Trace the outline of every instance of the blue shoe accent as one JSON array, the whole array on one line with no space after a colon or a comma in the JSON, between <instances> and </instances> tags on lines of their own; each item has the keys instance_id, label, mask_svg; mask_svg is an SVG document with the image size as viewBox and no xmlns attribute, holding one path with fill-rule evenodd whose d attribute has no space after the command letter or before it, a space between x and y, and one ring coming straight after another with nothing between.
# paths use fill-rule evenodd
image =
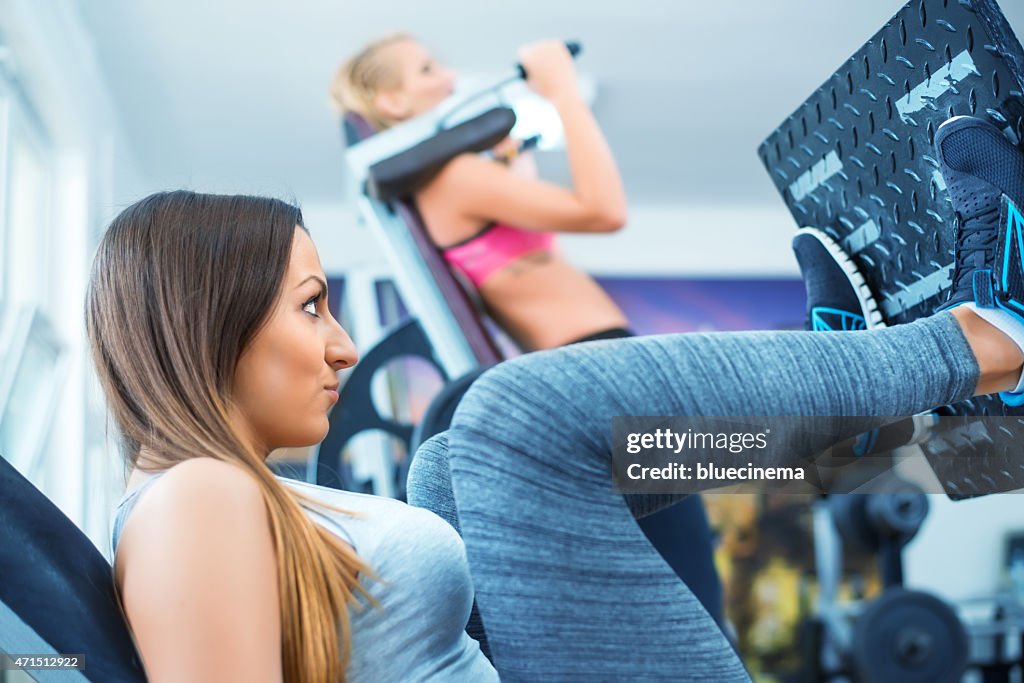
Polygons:
<instances>
[{"instance_id":1,"label":"blue shoe accent","mask_svg":"<svg viewBox=\"0 0 1024 683\"><path fill-rule=\"evenodd\" d=\"M990 269L979 269L974 271L972 278L972 287L975 301L979 307L991 308L995 305L994 293L992 283L992 273Z\"/></svg>"},{"instance_id":2,"label":"blue shoe accent","mask_svg":"<svg viewBox=\"0 0 1024 683\"><path fill-rule=\"evenodd\" d=\"M1000 392L999 395L1000 399L1007 405L1013 407L1018 407L1024 405L1024 392L1017 393L1007 392Z\"/></svg>"},{"instance_id":3,"label":"blue shoe accent","mask_svg":"<svg viewBox=\"0 0 1024 683\"><path fill-rule=\"evenodd\" d=\"M813 307L810 313L811 331L851 331L868 329L863 315L829 307Z\"/></svg>"},{"instance_id":4,"label":"blue shoe accent","mask_svg":"<svg viewBox=\"0 0 1024 683\"><path fill-rule=\"evenodd\" d=\"M941 173L946 183L955 217L954 269L951 288L946 300L939 310L946 310L970 302L981 308L997 307L1008 312L1024 327L1024 218L1019 207L1024 199L1024 153L994 126L980 119L963 116L951 119L940 126L934 139ZM1005 392L999 395L1008 406L1024 406L1024 395Z\"/></svg>"},{"instance_id":5,"label":"blue shoe accent","mask_svg":"<svg viewBox=\"0 0 1024 683\"><path fill-rule=\"evenodd\" d=\"M1003 266L1000 280L1003 292L1009 292L1012 286L1012 277L1015 272L1018 277L1024 270L1024 217L1016 205L1008 198L1004 196L1002 203L1003 224L1005 228L1002 245L1003 251ZM999 302L999 306L1019 316L1024 316L1024 306L1019 299L1015 301L1012 297L1008 297L1004 300ZM1011 264L1011 254L1016 250L1016 259Z\"/></svg>"}]
</instances>

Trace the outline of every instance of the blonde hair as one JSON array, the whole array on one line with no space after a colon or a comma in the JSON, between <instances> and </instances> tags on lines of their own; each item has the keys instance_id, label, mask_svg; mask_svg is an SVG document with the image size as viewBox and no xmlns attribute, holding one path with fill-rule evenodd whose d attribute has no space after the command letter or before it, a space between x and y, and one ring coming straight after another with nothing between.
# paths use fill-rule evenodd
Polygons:
<instances>
[{"instance_id":1,"label":"blonde hair","mask_svg":"<svg viewBox=\"0 0 1024 683\"><path fill-rule=\"evenodd\" d=\"M387 59L383 53L385 49L399 42L416 39L411 35L403 32L397 32L371 42L356 54L345 61L338 69L331 83L329 91L332 104L339 115L349 112L359 114L379 132L398 122L379 111L373 103L378 92L400 88L402 84L400 70L393 60Z\"/></svg>"},{"instance_id":2,"label":"blonde hair","mask_svg":"<svg viewBox=\"0 0 1024 683\"><path fill-rule=\"evenodd\" d=\"M182 191L152 195L124 210L111 224L100 243L93 265L86 302L86 323L93 359L128 465L136 465L143 447L161 470L190 458L208 457L240 467L258 482L267 508L275 552L280 603L282 670L288 683L333 683L343 680L350 653L349 606L357 602L356 592L377 604L359 582L360 574L373 575L350 547L309 519L302 508L327 507L289 490L277 480L260 455L237 433L228 416L237 361L267 320L279 296L297 226L303 229L300 210L279 200L256 197L205 195Z\"/></svg>"}]
</instances>

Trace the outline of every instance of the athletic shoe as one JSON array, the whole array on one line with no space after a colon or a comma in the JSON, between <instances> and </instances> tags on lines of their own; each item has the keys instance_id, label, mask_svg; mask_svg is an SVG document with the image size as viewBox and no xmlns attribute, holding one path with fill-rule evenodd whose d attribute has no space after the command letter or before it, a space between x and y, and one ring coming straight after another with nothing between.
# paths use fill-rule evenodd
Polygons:
<instances>
[{"instance_id":1,"label":"athletic shoe","mask_svg":"<svg viewBox=\"0 0 1024 683\"><path fill-rule=\"evenodd\" d=\"M840 245L823 232L813 228L803 228L797 232L792 244L805 284L808 303L807 329L813 331L841 331L875 329L886 327L874 297L856 266ZM888 453L898 448L917 443L926 437L935 417L928 413L906 418L859 435L849 447L850 455L861 456Z\"/></svg>"},{"instance_id":2,"label":"athletic shoe","mask_svg":"<svg viewBox=\"0 0 1024 683\"><path fill-rule=\"evenodd\" d=\"M801 270L807 294L807 329L814 331L839 331L872 329L885 326L874 297L854 263L838 244L822 231L814 228L801 228L792 241L792 246Z\"/></svg>"},{"instance_id":3,"label":"athletic shoe","mask_svg":"<svg viewBox=\"0 0 1024 683\"><path fill-rule=\"evenodd\" d=\"M949 296L938 310L946 310L966 304L979 315L1005 333L1024 349L1024 220L1020 207L1024 205L1024 154L996 127L980 119L963 116L950 119L940 126L934 139L941 173L947 186L955 217L954 271ZM1013 391L999 394L1004 402L1013 406L1024 405L1024 377Z\"/></svg>"}]
</instances>

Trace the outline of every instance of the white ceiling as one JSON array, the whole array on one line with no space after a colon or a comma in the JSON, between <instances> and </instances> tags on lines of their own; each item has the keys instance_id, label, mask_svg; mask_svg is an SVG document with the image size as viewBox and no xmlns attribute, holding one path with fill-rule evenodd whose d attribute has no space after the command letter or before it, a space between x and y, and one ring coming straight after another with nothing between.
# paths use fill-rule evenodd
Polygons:
<instances>
[{"instance_id":1,"label":"white ceiling","mask_svg":"<svg viewBox=\"0 0 1024 683\"><path fill-rule=\"evenodd\" d=\"M756 0L593 0L589 1L509 0L391 0L372 2L325 0L81 0L83 19L94 35L100 61L147 184L160 188L186 186L210 190L288 194L305 204L338 201L343 195L344 179L338 126L327 104L326 87L339 60L375 36L399 29L413 32L456 69L474 72L506 69L520 43L544 37L577 38L585 45L579 67L596 77L599 93L595 108L618 159L632 202L765 203L779 201L755 153L757 144L904 4L898 0L787 0L767 3ZM1024 35L1024 1L1003 0L1004 10L1019 35Z\"/></svg>"}]
</instances>

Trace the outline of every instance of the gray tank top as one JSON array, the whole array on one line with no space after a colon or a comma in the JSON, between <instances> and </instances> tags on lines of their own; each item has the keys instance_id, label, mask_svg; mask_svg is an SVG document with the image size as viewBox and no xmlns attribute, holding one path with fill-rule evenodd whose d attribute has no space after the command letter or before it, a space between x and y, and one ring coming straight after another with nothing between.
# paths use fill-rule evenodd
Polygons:
<instances>
[{"instance_id":1,"label":"gray tank top","mask_svg":"<svg viewBox=\"0 0 1024 683\"><path fill-rule=\"evenodd\" d=\"M282 483L319 501L362 514L356 518L338 513L306 511L314 521L352 545L362 560L374 571L380 580L364 583L381 606L365 605L350 609L352 646L347 678L351 682L410 681L437 680L472 683L498 681L500 677L474 641L464 630L471 611L473 592L464 545L457 532L448 523L431 512L388 498L337 490L278 477ZM126 520L142 495L163 473L151 477L123 497L115 511L112 538L114 553Z\"/></svg>"}]
</instances>

